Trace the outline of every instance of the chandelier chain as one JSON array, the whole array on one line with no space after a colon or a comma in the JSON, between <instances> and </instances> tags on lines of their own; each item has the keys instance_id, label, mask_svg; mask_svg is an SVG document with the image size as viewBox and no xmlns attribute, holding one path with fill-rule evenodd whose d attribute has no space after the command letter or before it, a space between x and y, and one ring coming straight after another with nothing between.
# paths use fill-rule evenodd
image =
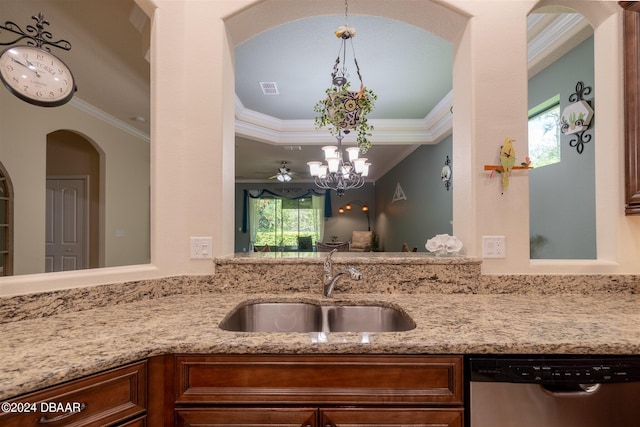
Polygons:
<instances>
[{"instance_id":1,"label":"chandelier chain","mask_svg":"<svg viewBox=\"0 0 640 427\"><path fill-rule=\"evenodd\" d=\"M347 26L349 25L348 16L348 0L345 0L345 26Z\"/></svg>"}]
</instances>

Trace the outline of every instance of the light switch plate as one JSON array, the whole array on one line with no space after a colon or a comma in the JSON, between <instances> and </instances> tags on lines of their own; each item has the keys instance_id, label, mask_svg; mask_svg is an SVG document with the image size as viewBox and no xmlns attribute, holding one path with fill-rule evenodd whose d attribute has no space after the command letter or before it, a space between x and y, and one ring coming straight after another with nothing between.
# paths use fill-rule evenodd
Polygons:
<instances>
[{"instance_id":1,"label":"light switch plate","mask_svg":"<svg viewBox=\"0 0 640 427\"><path fill-rule=\"evenodd\" d=\"M190 237L190 259L212 259L212 237Z\"/></svg>"},{"instance_id":2,"label":"light switch plate","mask_svg":"<svg viewBox=\"0 0 640 427\"><path fill-rule=\"evenodd\" d=\"M505 236L482 236L482 258L506 258Z\"/></svg>"}]
</instances>

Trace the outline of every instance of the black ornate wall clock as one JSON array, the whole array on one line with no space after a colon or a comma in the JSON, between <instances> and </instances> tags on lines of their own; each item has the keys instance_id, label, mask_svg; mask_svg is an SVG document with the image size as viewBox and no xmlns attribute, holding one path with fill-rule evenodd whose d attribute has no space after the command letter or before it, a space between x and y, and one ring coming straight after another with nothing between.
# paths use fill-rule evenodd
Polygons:
<instances>
[{"instance_id":1,"label":"black ornate wall clock","mask_svg":"<svg viewBox=\"0 0 640 427\"><path fill-rule=\"evenodd\" d=\"M36 26L28 25L25 32L15 23L8 21L0 29L5 30L18 35L18 38L8 43L0 43L0 45L13 44L23 39L27 39L27 45L16 45L7 48L0 53L0 79L6 88L17 97L31 104L46 107L60 106L70 101L76 90L75 80L68 66L59 58L50 51L50 45L66 50L72 49L70 43L64 40L53 42L47 41L52 38L51 33L44 30L44 25L49 25L41 13L31 18L36 19Z\"/></svg>"},{"instance_id":2,"label":"black ornate wall clock","mask_svg":"<svg viewBox=\"0 0 640 427\"><path fill-rule=\"evenodd\" d=\"M5 86L17 97L32 104L42 106L57 106L65 104L73 97L75 90L74 78L70 70L63 61L51 53L39 48L30 46L15 46L4 50L0 55L0 78Z\"/></svg>"}]
</instances>

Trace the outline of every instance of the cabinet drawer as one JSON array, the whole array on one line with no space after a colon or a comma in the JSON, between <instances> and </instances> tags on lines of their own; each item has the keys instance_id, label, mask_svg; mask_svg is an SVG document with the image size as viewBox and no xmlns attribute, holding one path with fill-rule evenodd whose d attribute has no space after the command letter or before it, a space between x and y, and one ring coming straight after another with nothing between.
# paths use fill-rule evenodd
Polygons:
<instances>
[{"instance_id":1,"label":"cabinet drawer","mask_svg":"<svg viewBox=\"0 0 640 427\"><path fill-rule=\"evenodd\" d=\"M5 412L0 415L0 423L3 427L54 426L103 426L122 421L137 415L143 415L147 406L147 363L143 361L115 369L33 393L21 396L11 400L21 412ZM29 412L24 412L24 403L30 404Z\"/></svg>"},{"instance_id":2,"label":"cabinet drawer","mask_svg":"<svg viewBox=\"0 0 640 427\"><path fill-rule=\"evenodd\" d=\"M380 355L346 356L322 355L278 356L264 355L240 356L185 356L176 356L176 404L201 403L255 403L267 402L275 404L295 403L300 404L361 404L390 403L402 405L428 404L461 405L463 400L462 356L384 356Z\"/></svg>"},{"instance_id":3,"label":"cabinet drawer","mask_svg":"<svg viewBox=\"0 0 640 427\"><path fill-rule=\"evenodd\" d=\"M248 426L255 427L273 425L297 427L295 426L315 427L317 418L317 408L221 408L217 409L213 408L183 408L176 411L176 427L215 426Z\"/></svg>"},{"instance_id":4,"label":"cabinet drawer","mask_svg":"<svg viewBox=\"0 0 640 427\"><path fill-rule=\"evenodd\" d=\"M320 413L320 426L332 427L355 426L380 426L391 427L395 426L410 427L463 427L463 409L443 408L439 409L425 408L339 408L337 409L323 409Z\"/></svg>"}]
</instances>

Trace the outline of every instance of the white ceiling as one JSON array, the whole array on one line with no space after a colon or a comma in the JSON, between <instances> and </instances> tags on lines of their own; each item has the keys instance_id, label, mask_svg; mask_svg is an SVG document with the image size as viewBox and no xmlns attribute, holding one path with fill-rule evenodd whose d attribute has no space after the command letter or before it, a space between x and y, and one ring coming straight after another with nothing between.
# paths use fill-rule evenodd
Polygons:
<instances>
[{"instance_id":1,"label":"white ceiling","mask_svg":"<svg viewBox=\"0 0 640 427\"><path fill-rule=\"evenodd\" d=\"M235 52L236 86L236 176L238 180L263 181L274 175L284 160L296 175L297 181L309 179L306 161L321 160L321 146L334 143L328 132L315 130L313 105L324 96L340 43L332 32L346 21L344 14L337 14L332 4L332 13L293 21L268 29L238 45ZM450 43L418 27L395 20L363 13L366 3L360 3L360 11L349 14L349 24L358 30L353 43L365 85L379 94L376 106L370 117L375 128L372 140L375 146L366 154L373 165L371 171L372 181L378 179L421 144L437 143L451 133L452 79L452 47ZM134 132L149 136L150 67L147 60L149 44L149 20L131 0L0 0L0 25L9 20L24 26L32 23L31 16L43 11L53 37L69 40L73 46L70 52L53 49L71 68L78 83L78 91L72 103ZM592 31L585 21L572 15L548 13L530 15L530 69L534 73L587 37ZM258 82L277 83L281 95L263 95ZM355 77L355 65L348 59L348 70ZM0 31L0 42L7 42L5 31ZM354 144L352 135L344 139L346 144Z\"/></svg>"},{"instance_id":2,"label":"white ceiling","mask_svg":"<svg viewBox=\"0 0 640 427\"><path fill-rule=\"evenodd\" d=\"M313 105L324 96L324 89L330 86L332 69L337 55L341 40L334 35L334 30L345 23L345 17L333 15L313 17L290 22L264 32L236 47L235 58L236 93L244 107L283 120L314 119ZM349 23L358 31L352 43L360 66L364 84L378 94L378 102L370 117L374 119L423 119L440 100L451 90L453 50L451 44L419 28L386 18L359 15L349 17ZM347 65L352 86L357 90L358 83L352 50L347 48ZM276 81L281 95L263 95L259 85L260 81Z\"/></svg>"}]
</instances>

